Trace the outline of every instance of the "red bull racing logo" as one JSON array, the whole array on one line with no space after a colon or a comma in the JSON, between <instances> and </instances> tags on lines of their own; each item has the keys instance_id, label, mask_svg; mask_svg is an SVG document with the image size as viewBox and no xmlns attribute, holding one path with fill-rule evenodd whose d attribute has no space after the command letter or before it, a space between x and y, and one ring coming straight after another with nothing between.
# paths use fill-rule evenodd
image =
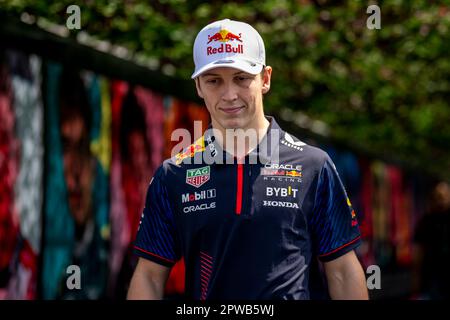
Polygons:
<instances>
[{"instance_id":1,"label":"red bull racing logo","mask_svg":"<svg viewBox=\"0 0 450 320\"><path fill-rule=\"evenodd\" d=\"M239 44L236 46L232 46L229 42L243 42L241 38L241 33L237 35L227 30L223 29L218 32L212 35L208 35L208 40L207 45L214 41L215 42L219 41L223 43L218 47L207 46L207 55L227 52L228 53L243 53L243 45Z\"/></svg>"},{"instance_id":2,"label":"red bull racing logo","mask_svg":"<svg viewBox=\"0 0 450 320\"><path fill-rule=\"evenodd\" d=\"M279 164L273 163L274 164L267 163L269 164L265 164L264 168L261 168L261 175L264 176L264 180L273 180L278 179L279 181L286 180L297 180L297 182L301 182L301 178L303 177L302 170L302 165L283 164Z\"/></svg>"},{"instance_id":3,"label":"red bull racing logo","mask_svg":"<svg viewBox=\"0 0 450 320\"><path fill-rule=\"evenodd\" d=\"M290 170L292 171L286 171L285 174L287 176L298 177L302 177L302 173L295 170Z\"/></svg>"},{"instance_id":4,"label":"red bull racing logo","mask_svg":"<svg viewBox=\"0 0 450 320\"><path fill-rule=\"evenodd\" d=\"M184 159L194 157L195 153L204 151L205 149L204 141L202 135L202 137L198 139L191 145L181 152L176 155L176 164L178 165L182 163Z\"/></svg>"},{"instance_id":5,"label":"red bull racing logo","mask_svg":"<svg viewBox=\"0 0 450 320\"><path fill-rule=\"evenodd\" d=\"M351 218L352 216L351 226L353 227L359 224L358 223L358 222L355 211L354 210L352 207L352 205L349 198L347 196L347 204L351 210Z\"/></svg>"}]
</instances>

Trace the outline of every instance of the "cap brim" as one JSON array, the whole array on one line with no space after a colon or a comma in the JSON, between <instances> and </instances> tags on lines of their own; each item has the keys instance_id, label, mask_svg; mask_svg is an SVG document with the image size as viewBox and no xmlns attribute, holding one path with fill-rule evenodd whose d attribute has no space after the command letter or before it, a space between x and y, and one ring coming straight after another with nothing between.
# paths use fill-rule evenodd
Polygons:
<instances>
[{"instance_id":1,"label":"cap brim","mask_svg":"<svg viewBox=\"0 0 450 320\"><path fill-rule=\"evenodd\" d=\"M262 71L263 65L259 63L253 62L248 60L232 58L223 59L212 62L204 66L198 70L193 73L191 77L193 79L197 77L203 73L212 69L220 67L226 67L238 69L245 72L256 75Z\"/></svg>"}]
</instances>

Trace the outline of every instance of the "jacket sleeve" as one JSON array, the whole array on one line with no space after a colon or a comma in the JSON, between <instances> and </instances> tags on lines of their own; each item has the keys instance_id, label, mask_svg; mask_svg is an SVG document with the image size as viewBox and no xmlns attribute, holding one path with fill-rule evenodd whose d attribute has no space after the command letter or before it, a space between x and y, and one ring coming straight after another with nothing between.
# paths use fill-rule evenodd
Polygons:
<instances>
[{"instance_id":1,"label":"jacket sleeve","mask_svg":"<svg viewBox=\"0 0 450 320\"><path fill-rule=\"evenodd\" d=\"M324 163L319 174L315 199L314 208L310 224L312 230L313 244L314 252L321 261L331 261L356 248L361 242L357 218L334 164L327 154Z\"/></svg>"},{"instance_id":2,"label":"jacket sleeve","mask_svg":"<svg viewBox=\"0 0 450 320\"><path fill-rule=\"evenodd\" d=\"M173 212L169 201L167 189L164 183L164 179L162 167L159 167L151 181L148 188L145 205L141 218L134 247L134 253L139 256L168 267L173 266L180 257L180 248L177 236Z\"/></svg>"}]
</instances>

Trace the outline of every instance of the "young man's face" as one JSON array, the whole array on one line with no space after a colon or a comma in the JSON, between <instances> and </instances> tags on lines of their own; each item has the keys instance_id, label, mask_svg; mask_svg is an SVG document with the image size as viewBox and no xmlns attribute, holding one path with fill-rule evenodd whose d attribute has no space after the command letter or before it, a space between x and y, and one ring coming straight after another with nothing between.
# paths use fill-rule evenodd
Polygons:
<instances>
[{"instance_id":1,"label":"young man's face","mask_svg":"<svg viewBox=\"0 0 450 320\"><path fill-rule=\"evenodd\" d=\"M197 91L200 97L204 99L207 108L211 116L213 127L220 129L234 129L238 128L247 129L252 128L259 129L258 125L264 117L263 110L262 95L268 92L270 88L271 67L265 67L265 71L263 77L261 74L253 75L234 68L224 67L219 67L206 72L200 75L196 80Z\"/></svg>"}]
</instances>

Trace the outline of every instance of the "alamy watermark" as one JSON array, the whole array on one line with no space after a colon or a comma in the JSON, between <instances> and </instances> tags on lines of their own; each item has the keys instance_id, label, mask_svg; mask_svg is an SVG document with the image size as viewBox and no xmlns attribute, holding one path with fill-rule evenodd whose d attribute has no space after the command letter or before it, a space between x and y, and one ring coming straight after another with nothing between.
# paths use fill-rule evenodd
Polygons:
<instances>
[{"instance_id":1,"label":"alamy watermark","mask_svg":"<svg viewBox=\"0 0 450 320\"><path fill-rule=\"evenodd\" d=\"M371 14L368 18L366 22L366 24L367 28L371 30L376 29L381 29L381 10L379 6L377 5L369 5L366 11L367 14Z\"/></svg>"},{"instance_id":2,"label":"alamy watermark","mask_svg":"<svg viewBox=\"0 0 450 320\"><path fill-rule=\"evenodd\" d=\"M211 164L215 163L220 164L247 163L251 164L266 163L270 159L273 163L278 163L279 157L279 148L280 134L280 130L248 129L225 129L225 134L220 130L211 128L206 130L201 138L194 141L189 130L181 128L178 128L171 133L171 141L180 141L174 147L171 152L171 156L175 158L178 164L182 162L186 164ZM194 121L194 136L199 136L201 132L202 126L201 121ZM225 150L225 158L223 155Z\"/></svg>"},{"instance_id":3,"label":"alamy watermark","mask_svg":"<svg viewBox=\"0 0 450 320\"><path fill-rule=\"evenodd\" d=\"M366 284L368 289L371 290L377 289L377 290L381 289L381 270L379 266L377 265L371 265L367 267L366 273L368 276L366 280Z\"/></svg>"},{"instance_id":4,"label":"alamy watermark","mask_svg":"<svg viewBox=\"0 0 450 320\"><path fill-rule=\"evenodd\" d=\"M77 29L75 30L80 30L81 28L81 11L79 6L77 5L71 5L67 7L66 12L66 13L71 15L66 19L66 27L70 30Z\"/></svg>"},{"instance_id":5,"label":"alamy watermark","mask_svg":"<svg viewBox=\"0 0 450 320\"><path fill-rule=\"evenodd\" d=\"M69 275L66 281L66 287L70 290L81 290L81 270L79 266L77 265L71 265L67 267L66 272Z\"/></svg>"},{"instance_id":6,"label":"alamy watermark","mask_svg":"<svg viewBox=\"0 0 450 320\"><path fill-rule=\"evenodd\" d=\"M77 5L71 5L66 8L66 13L71 15L66 19L66 27L70 30L75 30L73 29L80 30L81 28L81 8ZM381 10L379 6L374 4L375 5L369 5L366 10L366 13L371 15L366 19L366 24L367 28L371 30L376 29L381 29Z\"/></svg>"}]
</instances>

